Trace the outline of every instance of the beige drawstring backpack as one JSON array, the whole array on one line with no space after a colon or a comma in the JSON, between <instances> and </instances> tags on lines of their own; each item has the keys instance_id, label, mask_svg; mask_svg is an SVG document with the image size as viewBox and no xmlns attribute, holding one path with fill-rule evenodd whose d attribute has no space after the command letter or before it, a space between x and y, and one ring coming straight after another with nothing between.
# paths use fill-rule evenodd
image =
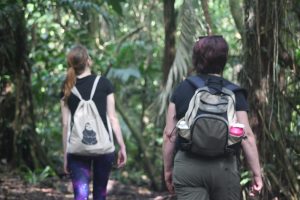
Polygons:
<instances>
[{"instance_id":1,"label":"beige drawstring backpack","mask_svg":"<svg viewBox=\"0 0 300 200\"><path fill-rule=\"evenodd\" d=\"M115 150L112 133L112 130L110 122L107 116L107 120L108 130L106 128L102 120L95 103L92 99L101 76L97 76L94 82L91 92L89 100L84 100L81 96L75 85L72 89L72 93L80 99L78 106L74 113L73 117L69 113L69 126L68 131L67 152L69 153L81 155L95 155L111 153Z\"/></svg>"}]
</instances>

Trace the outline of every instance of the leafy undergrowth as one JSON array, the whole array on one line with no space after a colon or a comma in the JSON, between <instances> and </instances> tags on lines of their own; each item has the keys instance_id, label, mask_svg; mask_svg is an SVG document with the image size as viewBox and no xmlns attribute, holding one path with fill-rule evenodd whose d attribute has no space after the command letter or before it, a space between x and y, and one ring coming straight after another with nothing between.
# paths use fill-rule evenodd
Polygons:
<instances>
[{"instance_id":1,"label":"leafy undergrowth","mask_svg":"<svg viewBox=\"0 0 300 200\"><path fill-rule=\"evenodd\" d=\"M73 199L72 190L72 185L68 179L61 179L57 177L49 177L40 182L33 184L26 183L16 172L9 171L8 169L4 169L1 166L0 173L0 200L69 200ZM115 180L110 180L108 186L108 195L107 200L144 200L148 199L159 200L168 200L175 199L166 193L160 193L151 191L146 188L129 185L125 185Z\"/></svg>"}]
</instances>

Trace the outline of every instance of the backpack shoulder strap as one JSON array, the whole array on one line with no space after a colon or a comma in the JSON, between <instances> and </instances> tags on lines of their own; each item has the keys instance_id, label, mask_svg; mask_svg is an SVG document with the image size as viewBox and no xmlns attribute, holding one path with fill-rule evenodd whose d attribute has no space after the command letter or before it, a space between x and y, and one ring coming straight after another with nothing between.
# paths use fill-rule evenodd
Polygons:
<instances>
[{"instance_id":1,"label":"backpack shoulder strap","mask_svg":"<svg viewBox=\"0 0 300 200\"><path fill-rule=\"evenodd\" d=\"M189 76L186 80L192 85L196 88L200 88L205 86L206 84L205 80L204 80L200 77L196 75L194 76ZM248 96L246 89L242 88L239 86L235 84L231 83L228 84L224 86L224 87L234 92L241 91L245 96L247 99L247 94Z\"/></svg>"},{"instance_id":2,"label":"backpack shoulder strap","mask_svg":"<svg viewBox=\"0 0 300 200\"><path fill-rule=\"evenodd\" d=\"M82 98L77 88L75 87L77 86L74 86L71 91L71 92L81 100L82 100Z\"/></svg>"},{"instance_id":3,"label":"backpack shoulder strap","mask_svg":"<svg viewBox=\"0 0 300 200\"><path fill-rule=\"evenodd\" d=\"M205 81L198 76L189 76L186 80L192 85L196 88L200 88L205 86Z\"/></svg>"},{"instance_id":4,"label":"backpack shoulder strap","mask_svg":"<svg viewBox=\"0 0 300 200\"><path fill-rule=\"evenodd\" d=\"M247 94L248 96L246 89L242 88L239 86L232 83L230 83L224 86L224 87L234 92L241 91L245 96L247 99Z\"/></svg>"},{"instance_id":5,"label":"backpack shoulder strap","mask_svg":"<svg viewBox=\"0 0 300 200\"><path fill-rule=\"evenodd\" d=\"M235 91L242 88L238 87L240 86L230 83L224 86L226 87L226 88L232 91Z\"/></svg>"},{"instance_id":6,"label":"backpack shoulder strap","mask_svg":"<svg viewBox=\"0 0 300 200\"><path fill-rule=\"evenodd\" d=\"M97 77L96 75L95 81L94 81L90 96L90 100L92 100L93 97L97 86L100 78L100 75L98 75Z\"/></svg>"},{"instance_id":7,"label":"backpack shoulder strap","mask_svg":"<svg viewBox=\"0 0 300 200\"><path fill-rule=\"evenodd\" d=\"M90 100L93 98L96 88L100 78L100 76L97 76L94 81L91 92L90 96ZM82 95L81 97L80 93L76 87L77 86L74 86L71 91L71 92L81 100L83 100Z\"/></svg>"}]
</instances>

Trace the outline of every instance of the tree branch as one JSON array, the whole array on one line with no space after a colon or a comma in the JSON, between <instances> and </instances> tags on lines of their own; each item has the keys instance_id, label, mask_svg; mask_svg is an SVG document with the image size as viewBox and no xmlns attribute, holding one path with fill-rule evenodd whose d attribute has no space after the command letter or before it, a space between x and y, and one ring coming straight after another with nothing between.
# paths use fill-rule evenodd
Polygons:
<instances>
[{"instance_id":1,"label":"tree branch","mask_svg":"<svg viewBox=\"0 0 300 200\"><path fill-rule=\"evenodd\" d=\"M243 9L241 5L241 0L229 0L229 3L231 14L233 18L238 31L239 31L240 35L243 35L244 25L244 23L243 18L244 20L243 14L244 16L243 12L241 15L241 11L243 11Z\"/></svg>"},{"instance_id":2,"label":"tree branch","mask_svg":"<svg viewBox=\"0 0 300 200\"><path fill-rule=\"evenodd\" d=\"M144 163L145 171L147 172L152 183L152 187L155 189L159 188L158 187L158 185L155 180L154 176L155 168L153 164L151 163L149 155L146 150L146 145L144 142L141 132L137 130L125 113L125 111L123 110L121 105L119 101L116 99L116 108L118 112L119 112L125 123L126 123L134 138L136 139L139 150L139 155L143 161ZM144 155L144 157L141 156Z\"/></svg>"},{"instance_id":3,"label":"tree branch","mask_svg":"<svg viewBox=\"0 0 300 200\"><path fill-rule=\"evenodd\" d=\"M201 0L201 6L204 13L205 20L206 24L206 27L207 35L211 35L213 33L212 28L213 27L212 24L211 18L209 12L208 4L208 0Z\"/></svg>"}]
</instances>

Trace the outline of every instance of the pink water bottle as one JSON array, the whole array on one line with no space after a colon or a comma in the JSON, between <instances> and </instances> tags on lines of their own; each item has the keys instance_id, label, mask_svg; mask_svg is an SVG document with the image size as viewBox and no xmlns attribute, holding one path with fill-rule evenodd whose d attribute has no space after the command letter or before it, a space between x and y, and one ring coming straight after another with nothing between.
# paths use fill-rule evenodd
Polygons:
<instances>
[{"instance_id":1,"label":"pink water bottle","mask_svg":"<svg viewBox=\"0 0 300 200\"><path fill-rule=\"evenodd\" d=\"M231 145L241 142L244 137L244 125L240 123L235 123L231 125L229 129L229 137L228 144Z\"/></svg>"},{"instance_id":2,"label":"pink water bottle","mask_svg":"<svg viewBox=\"0 0 300 200\"><path fill-rule=\"evenodd\" d=\"M244 136L244 126L245 128L244 124L239 123L236 123L232 124L229 131L231 136L240 137Z\"/></svg>"}]
</instances>

